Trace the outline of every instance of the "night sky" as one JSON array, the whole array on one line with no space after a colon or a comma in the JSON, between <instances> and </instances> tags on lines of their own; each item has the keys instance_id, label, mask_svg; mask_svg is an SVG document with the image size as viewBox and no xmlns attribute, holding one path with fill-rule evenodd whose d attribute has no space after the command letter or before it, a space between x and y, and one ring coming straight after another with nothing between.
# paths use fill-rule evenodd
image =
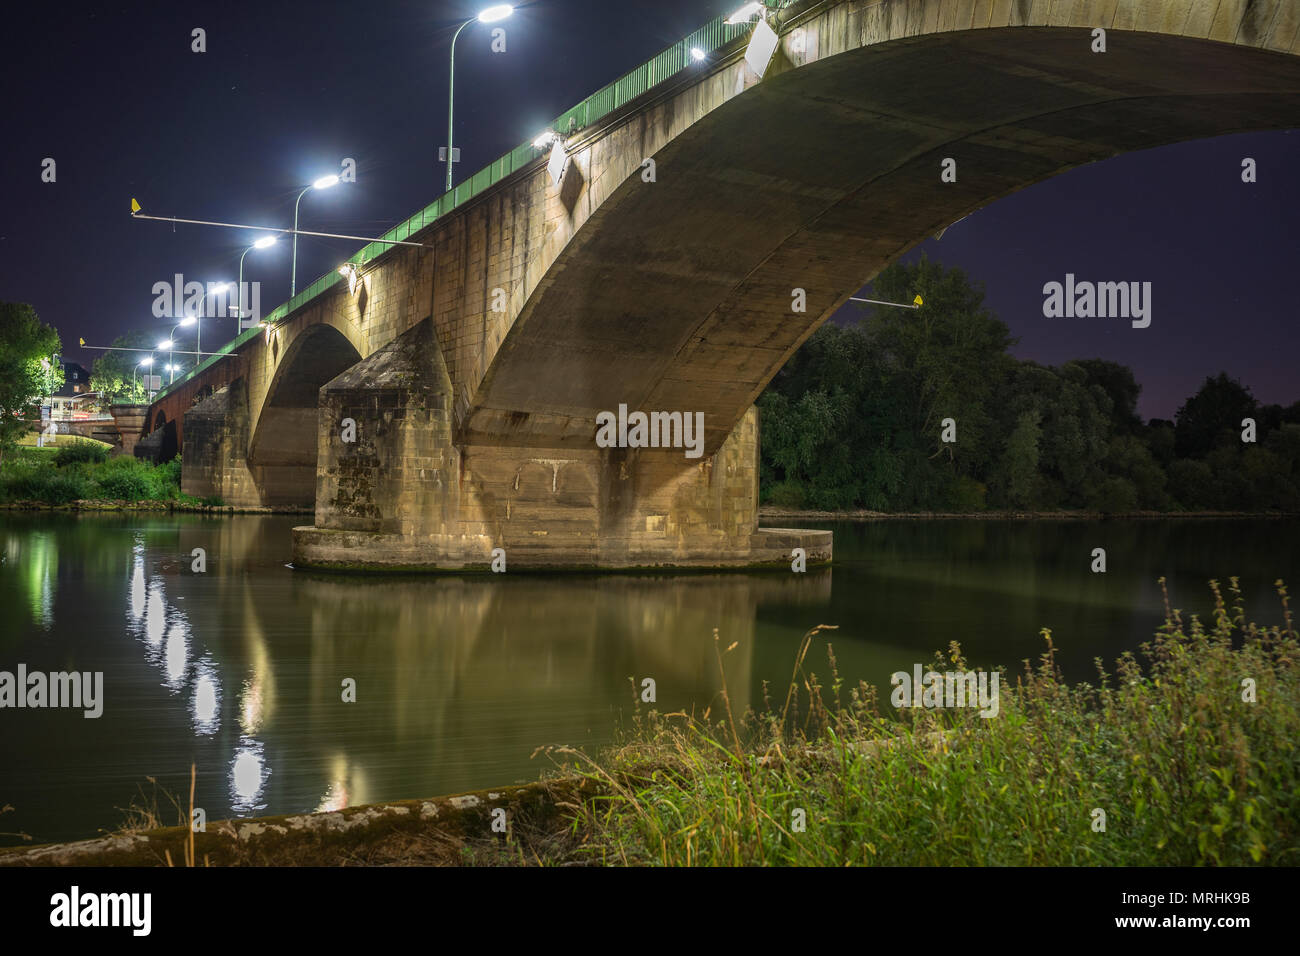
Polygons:
<instances>
[{"instance_id":1,"label":"night sky","mask_svg":"<svg viewBox=\"0 0 1300 956\"><path fill-rule=\"evenodd\" d=\"M66 357L88 364L101 353L77 349L78 336L99 345L132 328L171 329L151 314L153 284L177 273L202 282L234 279L249 232L131 220L128 201L136 196L147 213L289 227L298 190L353 156L359 181L303 197L301 229L377 236L441 194L443 172L435 157L446 136L448 50L453 30L489 2L374 1L309 3L230 3L35 5L7 12L1 69L5 70L0 241L0 299L30 302L63 337ZM1144 389L1139 411L1146 417L1169 417L1206 376L1225 369L1267 403L1297 400L1294 274L1300 251L1300 134L1292 131L1219 138L1128 155L1080 169L1001 200L910 252L961 267L986 286L989 305L1020 339L1016 355L1046 363L1098 356L1131 365ZM519 7L507 22L507 53L490 52L490 25L468 26L457 45L456 143L462 150L457 182L541 130L554 116L714 17L739 5L738 0L537 0ZM1152 281L1154 321L1142 331L1115 319L1049 319L1042 317L1042 285L1071 271L1080 279ZM288 297L290 252L287 236L273 249L247 255L245 279L261 281L263 313ZM360 243L302 237L299 242L299 289L335 266ZM1239 164L1245 155L1258 160L1259 183L1242 184ZM233 333L234 320L219 334L205 325L205 351ZM192 54L190 30L207 30L207 53ZM44 157L57 160L57 183L39 180Z\"/></svg>"}]
</instances>

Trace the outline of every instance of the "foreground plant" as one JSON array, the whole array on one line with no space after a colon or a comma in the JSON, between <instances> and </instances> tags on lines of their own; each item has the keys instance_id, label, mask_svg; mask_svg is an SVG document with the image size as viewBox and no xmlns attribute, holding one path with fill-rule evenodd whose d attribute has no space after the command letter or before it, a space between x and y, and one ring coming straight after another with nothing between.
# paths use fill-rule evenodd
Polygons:
<instances>
[{"instance_id":1,"label":"foreground plant","mask_svg":"<svg viewBox=\"0 0 1300 956\"><path fill-rule=\"evenodd\" d=\"M1098 682L1068 685L1058 669L1050 630L1042 658L1003 688L998 717L984 720L973 709L909 709L881 715L875 688L861 682L844 696L831 645L826 646L832 683L827 689L803 665L811 647L830 627L813 628L800 645L789 690L779 709L766 699L763 711L735 719L726 685L725 654L714 634L721 683L720 716L638 714L624 743L595 759L566 747L552 750L567 771L587 776L603 795L573 809L572 834L584 859L603 864L720 865L1292 865L1300 863L1300 763L1294 743L1300 731L1300 650L1284 585L1277 581L1283 624L1266 628L1245 621L1241 592L1232 578L1226 604L1218 582L1210 582L1215 604L1209 624L1166 605L1165 622L1141 651L1147 666L1125 653L1111 675L1097 660ZM936 667L966 668L956 641Z\"/></svg>"}]
</instances>

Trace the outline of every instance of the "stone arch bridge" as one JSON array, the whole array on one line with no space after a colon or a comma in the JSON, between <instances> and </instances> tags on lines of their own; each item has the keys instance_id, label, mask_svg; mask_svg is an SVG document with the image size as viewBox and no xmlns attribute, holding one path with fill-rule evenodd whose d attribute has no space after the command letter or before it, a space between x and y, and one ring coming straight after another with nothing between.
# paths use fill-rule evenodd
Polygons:
<instances>
[{"instance_id":1,"label":"stone arch bridge","mask_svg":"<svg viewBox=\"0 0 1300 956\"><path fill-rule=\"evenodd\" d=\"M540 152L491 180L408 235L425 248L396 246L360 263L359 274L289 303L275 320L158 397L146 421L183 450L184 491L240 505L315 505L315 524L294 530L294 563L337 568L461 568L487 565L493 548L505 548L509 568L788 564L792 546L807 546L811 560L830 560L830 534L757 529L757 396L800 344L856 290L911 246L997 198L1077 166L1128 151L1231 132L1300 126L1300 0L795 0L770 16L780 42L761 76L745 58L751 25L706 27L710 56L693 64L685 40L638 72L644 89L592 117L590 106L561 130L567 163L557 184ZM596 416L619 408L705 413L704 455L692 461L680 449L596 447ZM940 182L941 161L957 160L957 182ZM792 312L793 288L806 290L807 312ZM342 441L344 418L356 421L356 442ZM1092 52L1096 27L1106 30L1106 52Z\"/></svg>"}]
</instances>

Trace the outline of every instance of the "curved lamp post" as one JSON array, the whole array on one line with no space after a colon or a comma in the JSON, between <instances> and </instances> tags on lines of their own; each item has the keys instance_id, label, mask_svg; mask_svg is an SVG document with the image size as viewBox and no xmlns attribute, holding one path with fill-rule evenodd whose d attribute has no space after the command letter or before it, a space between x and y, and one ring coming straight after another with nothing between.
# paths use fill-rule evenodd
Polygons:
<instances>
[{"instance_id":1,"label":"curved lamp post","mask_svg":"<svg viewBox=\"0 0 1300 956\"><path fill-rule=\"evenodd\" d=\"M197 315L183 318L178 327L187 327L191 324L198 324L200 328L196 328L196 346L197 358L200 362L202 358L201 345L201 327L200 318L203 314L203 304L207 297L215 292L225 291L229 285L228 281L219 284L211 285L200 299L197 306Z\"/></svg>"},{"instance_id":2,"label":"curved lamp post","mask_svg":"<svg viewBox=\"0 0 1300 956\"><path fill-rule=\"evenodd\" d=\"M237 325L236 338L242 330L244 286L243 281L243 261L248 252L257 249L265 249L275 244L278 238L274 236L265 236L257 240L241 254L239 268L238 290L239 298L239 306L237 312Z\"/></svg>"},{"instance_id":3,"label":"curved lamp post","mask_svg":"<svg viewBox=\"0 0 1300 956\"><path fill-rule=\"evenodd\" d=\"M173 328L172 332L168 338L157 344L156 351L168 351L168 361L165 367L165 371L171 373L168 384L174 383L174 368L172 351L174 348L174 342L172 337L179 326Z\"/></svg>"},{"instance_id":4,"label":"curved lamp post","mask_svg":"<svg viewBox=\"0 0 1300 956\"><path fill-rule=\"evenodd\" d=\"M512 4L501 4L486 8L476 16L465 21L455 32L451 45L449 95L448 143L446 149L446 191L450 192L452 188L454 81L455 46L456 40L465 27L476 21L486 23L495 22L509 17L513 11Z\"/></svg>"},{"instance_id":5,"label":"curved lamp post","mask_svg":"<svg viewBox=\"0 0 1300 956\"><path fill-rule=\"evenodd\" d=\"M329 175L318 179L301 191L298 195L295 205L293 244L291 274L291 292L290 297L292 298L296 291L296 254L298 239L299 206L301 199L305 194L313 189L325 189L337 184L339 180L338 175Z\"/></svg>"},{"instance_id":6,"label":"curved lamp post","mask_svg":"<svg viewBox=\"0 0 1300 956\"><path fill-rule=\"evenodd\" d=\"M137 382L137 375L139 367L151 367L153 362L152 355L143 359L141 359L133 369L133 391L132 398L134 399L135 395L134 395Z\"/></svg>"}]
</instances>

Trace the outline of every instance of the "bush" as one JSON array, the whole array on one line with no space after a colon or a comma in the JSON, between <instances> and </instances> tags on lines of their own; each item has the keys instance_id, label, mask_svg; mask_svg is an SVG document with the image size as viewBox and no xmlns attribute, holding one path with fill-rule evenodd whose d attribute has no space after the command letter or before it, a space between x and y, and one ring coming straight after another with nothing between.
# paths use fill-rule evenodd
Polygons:
<instances>
[{"instance_id":1,"label":"bush","mask_svg":"<svg viewBox=\"0 0 1300 956\"><path fill-rule=\"evenodd\" d=\"M25 457L6 464L5 473L0 478L0 499L7 502L18 501L39 501L55 504L64 504L90 496L92 486L81 469L73 469L66 473L61 473L47 461L36 461Z\"/></svg>"},{"instance_id":2,"label":"bush","mask_svg":"<svg viewBox=\"0 0 1300 956\"><path fill-rule=\"evenodd\" d=\"M180 493L181 469L181 460L179 455L171 461L157 466L153 468L150 476L151 484L151 497L161 500L171 500L177 498Z\"/></svg>"},{"instance_id":3,"label":"bush","mask_svg":"<svg viewBox=\"0 0 1300 956\"><path fill-rule=\"evenodd\" d=\"M84 440L79 440L59 447L53 457L55 465L62 467L76 463L85 463L98 464L106 462L109 456L109 447L100 443Z\"/></svg>"},{"instance_id":4,"label":"bush","mask_svg":"<svg viewBox=\"0 0 1300 956\"><path fill-rule=\"evenodd\" d=\"M987 490L986 486L980 482L968 476L959 476L954 482L950 498L954 511L965 513L982 511L986 508Z\"/></svg>"},{"instance_id":5,"label":"bush","mask_svg":"<svg viewBox=\"0 0 1300 956\"><path fill-rule=\"evenodd\" d=\"M768 496L768 503L774 506L794 509L803 508L806 500L806 491L799 481L786 480L778 483L771 487Z\"/></svg>"},{"instance_id":6,"label":"bush","mask_svg":"<svg viewBox=\"0 0 1300 956\"><path fill-rule=\"evenodd\" d=\"M1138 492L1133 482L1126 478L1115 476L1108 476L1087 495L1087 504L1090 509L1104 513L1126 513L1136 511L1138 506Z\"/></svg>"},{"instance_id":7,"label":"bush","mask_svg":"<svg viewBox=\"0 0 1300 956\"><path fill-rule=\"evenodd\" d=\"M152 467L138 459L123 456L108 461L98 469L95 475L95 483L98 487L98 497L134 501L151 496L153 490Z\"/></svg>"},{"instance_id":8,"label":"bush","mask_svg":"<svg viewBox=\"0 0 1300 956\"><path fill-rule=\"evenodd\" d=\"M181 462L179 458L156 467L133 457L101 458L94 444L90 453L83 450L85 444L66 445L67 457L43 450L22 449L20 453L5 460L0 468L0 502L38 501L50 504L64 504L80 499L99 499L137 501L144 499L166 501L177 499L180 493Z\"/></svg>"}]
</instances>

